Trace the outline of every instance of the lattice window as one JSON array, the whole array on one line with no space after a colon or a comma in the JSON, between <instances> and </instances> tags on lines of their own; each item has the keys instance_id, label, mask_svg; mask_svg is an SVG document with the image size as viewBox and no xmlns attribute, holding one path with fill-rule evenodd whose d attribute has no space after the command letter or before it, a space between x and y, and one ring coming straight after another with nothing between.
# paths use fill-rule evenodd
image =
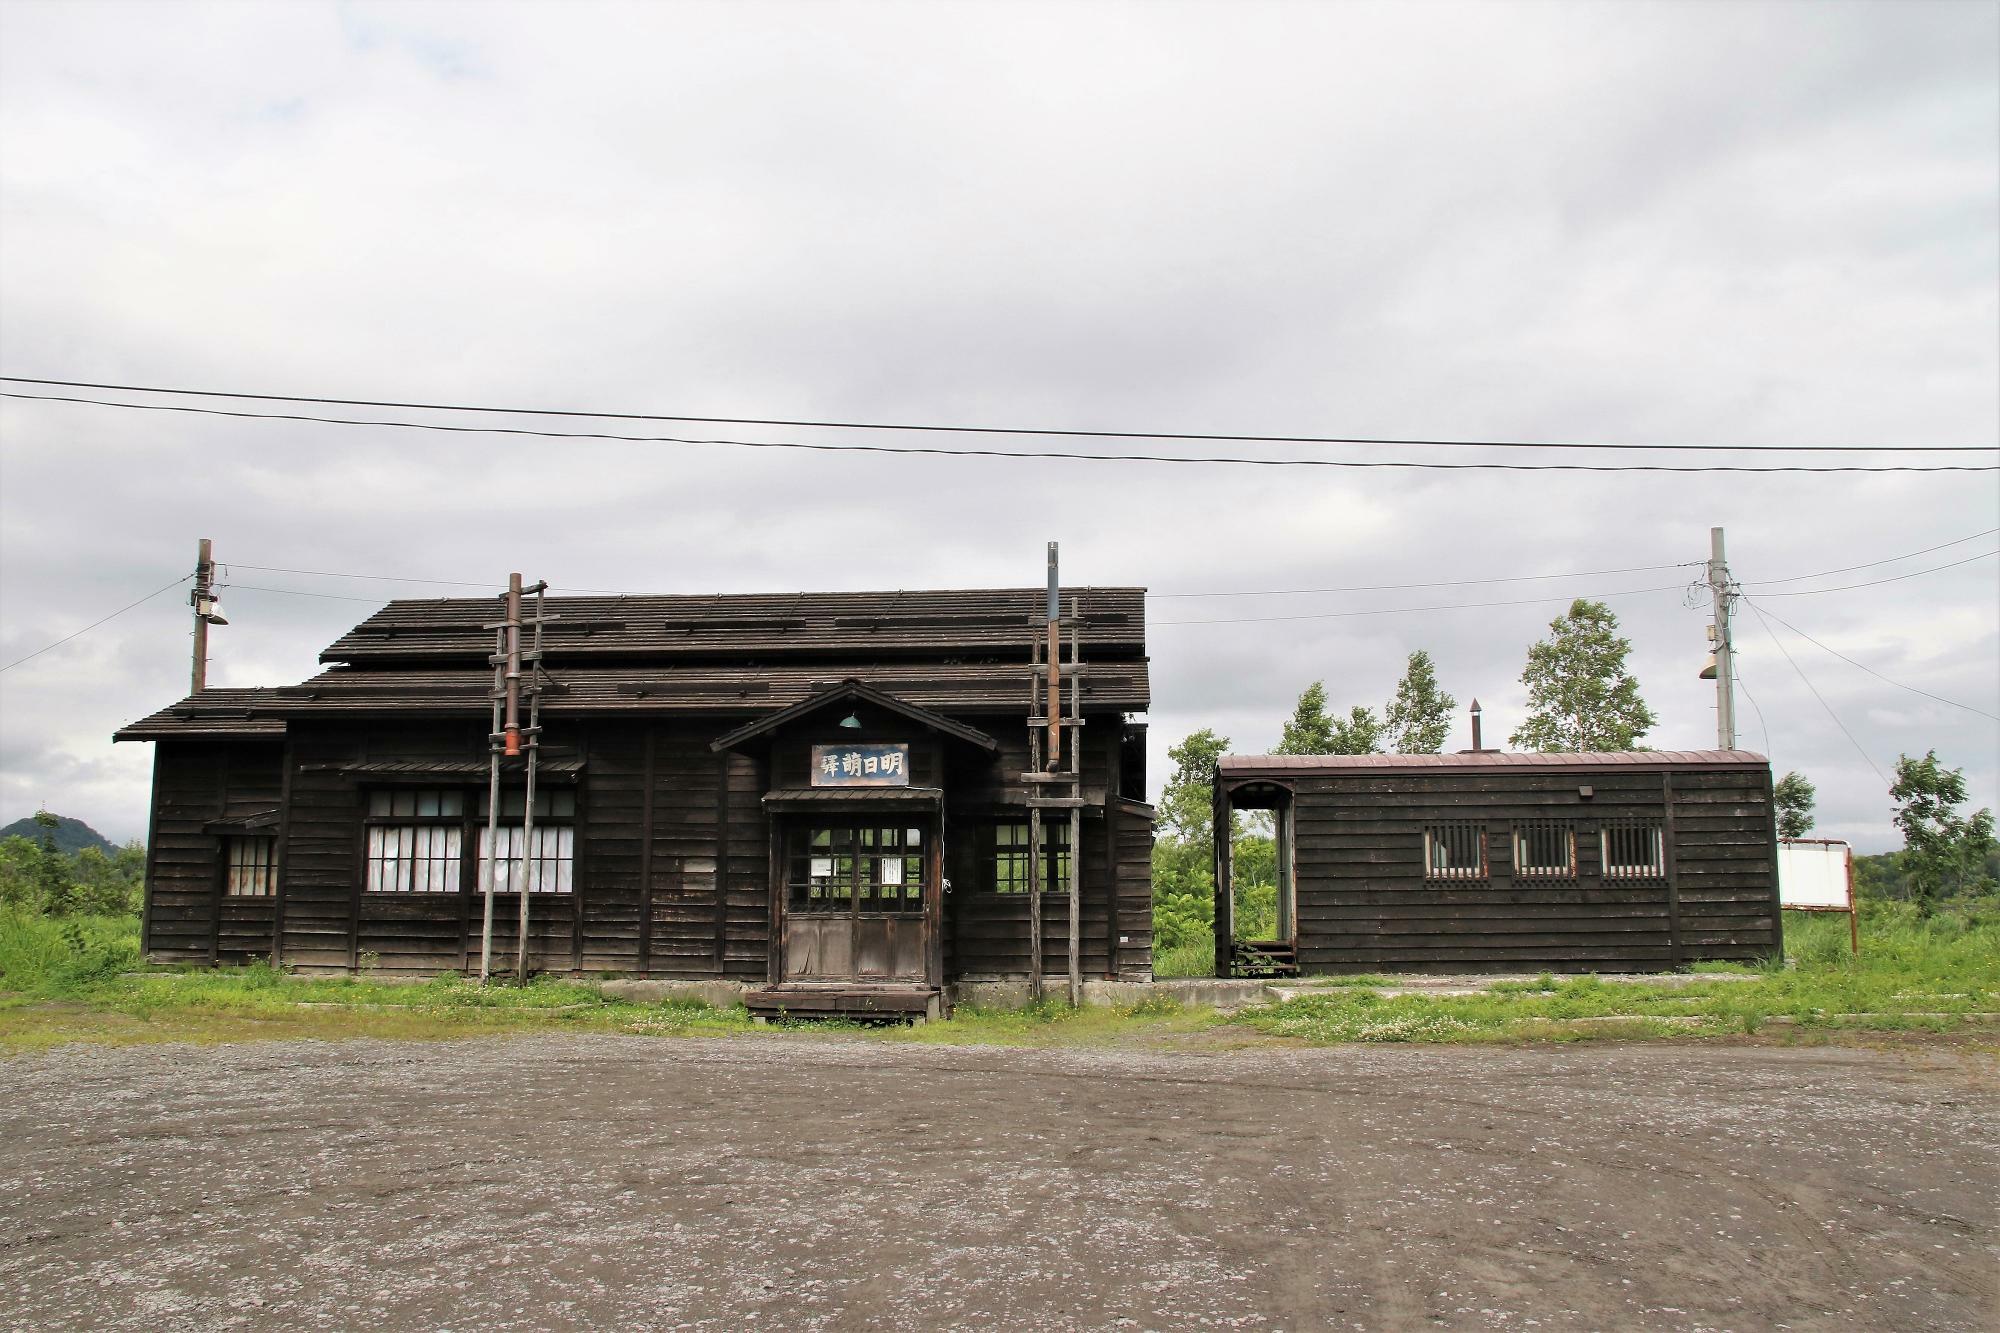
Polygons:
<instances>
[{"instance_id":1,"label":"lattice window","mask_svg":"<svg viewBox=\"0 0 2000 1333\"><path fill-rule=\"evenodd\" d=\"M1632 819L1608 821L1601 827L1600 838L1604 879L1624 881L1664 879L1665 873L1663 826L1657 821Z\"/></svg>"},{"instance_id":2,"label":"lattice window","mask_svg":"<svg viewBox=\"0 0 2000 1333\"><path fill-rule=\"evenodd\" d=\"M993 825L992 882L994 891L1001 894L1029 894L1031 887L1029 866L1030 824L1023 821ZM1043 893L1067 893L1070 869L1069 826L1066 819L1051 819L1043 822Z\"/></svg>"},{"instance_id":3,"label":"lattice window","mask_svg":"<svg viewBox=\"0 0 2000 1333\"><path fill-rule=\"evenodd\" d=\"M790 908L794 913L842 915L857 911L863 913L919 914L924 910L925 832L920 826L846 825L801 829L792 836L789 853Z\"/></svg>"},{"instance_id":4,"label":"lattice window","mask_svg":"<svg viewBox=\"0 0 2000 1333\"><path fill-rule=\"evenodd\" d=\"M461 891L464 795L455 789L377 789L369 793L366 835L366 891L380 893L455 893Z\"/></svg>"},{"instance_id":5,"label":"lattice window","mask_svg":"<svg viewBox=\"0 0 2000 1333\"><path fill-rule=\"evenodd\" d=\"M1575 879L1577 872L1577 854L1574 825L1567 821L1539 820L1518 824L1515 829L1514 844L1515 878L1555 880Z\"/></svg>"},{"instance_id":6,"label":"lattice window","mask_svg":"<svg viewBox=\"0 0 2000 1333\"><path fill-rule=\"evenodd\" d=\"M532 852L525 826L526 796L523 787L502 791L496 857L493 837L484 823L491 805L486 792L479 795L477 814L481 821L478 843L480 861L475 874L483 874L486 861L493 857L493 890L497 893L518 892L525 882L531 893L566 894L573 892L574 878L576 792L570 789L542 787L536 793Z\"/></svg>"},{"instance_id":7,"label":"lattice window","mask_svg":"<svg viewBox=\"0 0 2000 1333\"><path fill-rule=\"evenodd\" d=\"M266 836L235 836L227 839L225 893L229 896L266 897L274 893L275 838Z\"/></svg>"},{"instance_id":8,"label":"lattice window","mask_svg":"<svg viewBox=\"0 0 2000 1333\"><path fill-rule=\"evenodd\" d=\"M1486 828L1477 822L1452 821L1427 825L1424 829L1425 880L1440 882L1479 882L1489 879Z\"/></svg>"}]
</instances>

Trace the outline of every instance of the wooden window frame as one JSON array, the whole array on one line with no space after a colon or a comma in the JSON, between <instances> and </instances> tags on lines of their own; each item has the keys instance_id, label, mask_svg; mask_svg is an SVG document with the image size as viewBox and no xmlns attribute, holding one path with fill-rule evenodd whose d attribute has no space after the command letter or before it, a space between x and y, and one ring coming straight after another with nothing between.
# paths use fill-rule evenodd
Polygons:
<instances>
[{"instance_id":1,"label":"wooden window frame","mask_svg":"<svg viewBox=\"0 0 2000 1333\"><path fill-rule=\"evenodd\" d=\"M1030 895L1029 864L1029 820L1002 820L985 826L982 849L985 890L1003 898L1024 898ZM1041 862L1044 872L1043 894L1067 894L1071 849L1068 845L1069 821L1065 818L1043 820L1044 847Z\"/></svg>"},{"instance_id":2,"label":"wooden window frame","mask_svg":"<svg viewBox=\"0 0 2000 1333\"><path fill-rule=\"evenodd\" d=\"M276 838L274 834L226 835L223 848L224 896L231 898L268 899L275 896Z\"/></svg>"},{"instance_id":3,"label":"wooden window frame","mask_svg":"<svg viewBox=\"0 0 2000 1333\"><path fill-rule=\"evenodd\" d=\"M937 836L926 820L903 817L801 823L787 834L785 852L787 913L815 919L857 916L876 918L921 917L926 911L925 892L930 839ZM823 859L840 869L825 876L811 875L812 862ZM898 867L893 882L884 872L891 862ZM900 888L891 907L885 888Z\"/></svg>"},{"instance_id":4,"label":"wooden window frame","mask_svg":"<svg viewBox=\"0 0 2000 1333\"><path fill-rule=\"evenodd\" d=\"M1491 881L1490 847L1487 826L1481 821L1445 820L1426 823L1423 828L1423 861L1425 882L1433 884L1476 884ZM1454 837L1468 834L1477 839L1477 866L1440 866L1435 853L1442 842L1449 853Z\"/></svg>"},{"instance_id":5,"label":"wooden window frame","mask_svg":"<svg viewBox=\"0 0 2000 1333\"><path fill-rule=\"evenodd\" d=\"M575 788L547 786L536 790L535 840L544 846L535 857L538 882L526 890L534 896L569 897L575 894L576 835L580 798ZM518 845L524 854L498 858L506 866L520 865L525 879L525 786L502 787L499 833L510 848ZM490 854L486 822L488 791L482 787L468 804L474 831L470 841L475 849L470 876L473 891L479 891L483 867ZM507 885L495 882L495 896L516 894L510 868ZM558 853L551 857L545 847L552 836L557 843ZM546 882L551 866L555 867L553 884Z\"/></svg>"},{"instance_id":6,"label":"wooden window frame","mask_svg":"<svg viewBox=\"0 0 2000 1333\"><path fill-rule=\"evenodd\" d=\"M1578 876L1578 847L1576 823L1571 820L1532 820L1516 823L1513 832L1513 870L1515 878L1543 881L1574 881ZM1529 838L1538 835L1560 835L1567 850L1566 865L1531 864L1526 854Z\"/></svg>"},{"instance_id":7,"label":"wooden window frame","mask_svg":"<svg viewBox=\"0 0 2000 1333\"><path fill-rule=\"evenodd\" d=\"M1609 820L1599 827L1600 872L1605 880L1619 882L1657 882L1666 880L1665 832L1663 820L1636 818ZM1614 840L1627 837L1650 837L1650 858L1644 863L1631 861L1629 857L1614 860ZM1629 853L1629 847L1620 850Z\"/></svg>"},{"instance_id":8,"label":"wooden window frame","mask_svg":"<svg viewBox=\"0 0 2000 1333\"><path fill-rule=\"evenodd\" d=\"M361 864L362 892L368 896L433 899L479 893L481 869L487 856L485 807L488 792L486 787L381 785L364 789ZM556 865L554 886L530 888L536 896L565 897L574 896L581 792L575 787L550 785L537 790L536 840L544 844L550 829L559 846L566 842L566 854L553 858L538 854L538 872L544 872L552 860ZM377 854L377 831L411 830L408 846L429 845L438 830L447 831L451 854L387 858ZM501 836L524 830L525 787L502 787ZM416 887L416 864L440 861L452 865L444 877L451 881L449 888ZM398 865L398 879L407 876L412 887L379 887L376 866L392 861ZM517 893L517 889L495 886L496 895ZM408 797L409 810L398 810L399 797ZM526 859L508 856L507 864ZM431 811L417 813L428 802Z\"/></svg>"}]
</instances>

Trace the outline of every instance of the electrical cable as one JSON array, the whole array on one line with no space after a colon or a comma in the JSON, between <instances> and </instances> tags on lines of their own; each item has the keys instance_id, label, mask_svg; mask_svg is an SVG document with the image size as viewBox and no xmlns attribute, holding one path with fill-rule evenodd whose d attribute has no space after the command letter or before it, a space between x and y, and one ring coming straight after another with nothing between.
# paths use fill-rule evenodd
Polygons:
<instances>
[{"instance_id":1,"label":"electrical cable","mask_svg":"<svg viewBox=\"0 0 2000 1333\"><path fill-rule=\"evenodd\" d=\"M1733 656L1732 661L1732 683L1736 688L1741 689L1746 699L1750 702L1759 722L1764 744L1763 753L1766 759L1774 759L1772 751L1768 726L1760 706L1748 690L1743 678L1741 656Z\"/></svg>"},{"instance_id":2,"label":"electrical cable","mask_svg":"<svg viewBox=\"0 0 2000 1333\"><path fill-rule=\"evenodd\" d=\"M1411 607L1379 608L1273 616L1170 621L1153 621L1149 628L1192 625L1219 625L1285 622L1491 607L1504 607L1573 601L1573 596L1567 594L1522 599ZM1662 592L1681 592L1684 585L1676 584L1656 587L1596 593L1591 596L1598 598L1632 596Z\"/></svg>"},{"instance_id":3,"label":"electrical cable","mask_svg":"<svg viewBox=\"0 0 2000 1333\"><path fill-rule=\"evenodd\" d=\"M0 667L0 672L7 671L68 642L112 620L193 578L192 573L178 577L171 582L66 636Z\"/></svg>"},{"instance_id":4,"label":"electrical cable","mask_svg":"<svg viewBox=\"0 0 2000 1333\"><path fill-rule=\"evenodd\" d=\"M1431 587L1452 587L1607 575L1702 566L1705 561L1687 561L1673 564L1577 572L1381 585L1357 585L1341 587L1166 593L1149 592L1147 596L1159 600L1229 597L1304 595L1417 589Z\"/></svg>"},{"instance_id":5,"label":"electrical cable","mask_svg":"<svg viewBox=\"0 0 2000 1333\"><path fill-rule=\"evenodd\" d=\"M314 405L586 419L771 426L798 428L1086 438L1171 440L1206 442L1370 445L1411 447L1740 452L1985 452L1990 446L1942 445L1792 445L1640 444L1628 442L1581 442L1276 435L1012 427L810 420L526 408L206 390L0 375L0 381L49 387Z\"/></svg>"},{"instance_id":6,"label":"electrical cable","mask_svg":"<svg viewBox=\"0 0 2000 1333\"><path fill-rule=\"evenodd\" d=\"M2000 471L2000 465L1879 465L1869 464L1748 466L1733 464L1528 463L1488 461L1450 463L1402 459L1374 460L1112 453L784 441L754 441L718 438L625 435L600 432L564 432L514 427L368 419L226 409L175 404L130 403L80 397L4 391L0 397L86 405L137 411L168 412L251 420L288 421L330 425L571 440L684 445L838 453L1057 461L1131 462L1191 465L1226 465L1274 468L1305 467L1345 470L1381 470L1734 474L1857 474L1983 472Z\"/></svg>"},{"instance_id":7,"label":"electrical cable","mask_svg":"<svg viewBox=\"0 0 2000 1333\"><path fill-rule=\"evenodd\" d=\"M2000 548L1943 565L1871 581L1829 588L1762 593L1756 594L1762 598L1816 595L1880 586L1950 569L1999 555Z\"/></svg>"},{"instance_id":8,"label":"electrical cable","mask_svg":"<svg viewBox=\"0 0 2000 1333\"><path fill-rule=\"evenodd\" d=\"M1759 619L1767 634L1838 728L1883 784L1885 791L1890 785L1886 777L1816 688L1786 648L1765 619L1764 612L1754 604L1745 599Z\"/></svg>"},{"instance_id":9,"label":"electrical cable","mask_svg":"<svg viewBox=\"0 0 2000 1333\"><path fill-rule=\"evenodd\" d=\"M2000 723L2000 716L1932 693L1893 679L1831 648L1772 612L1766 613L1760 610L1759 614L1768 614L1770 618L1823 651L1895 687ZM1745 596L1745 602L1752 600Z\"/></svg>"},{"instance_id":10,"label":"electrical cable","mask_svg":"<svg viewBox=\"0 0 2000 1333\"><path fill-rule=\"evenodd\" d=\"M2000 528L1994 528L1905 554L1846 567L1784 578L1759 581L1758 586L1798 582L1850 572L1896 562L1955 546L2000 532Z\"/></svg>"}]
</instances>

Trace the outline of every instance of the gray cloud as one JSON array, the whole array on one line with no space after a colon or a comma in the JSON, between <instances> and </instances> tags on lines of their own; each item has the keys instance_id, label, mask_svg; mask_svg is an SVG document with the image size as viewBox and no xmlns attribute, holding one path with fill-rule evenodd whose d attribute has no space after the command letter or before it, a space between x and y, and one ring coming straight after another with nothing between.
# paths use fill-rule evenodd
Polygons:
<instances>
[{"instance_id":1,"label":"gray cloud","mask_svg":"<svg viewBox=\"0 0 2000 1333\"><path fill-rule=\"evenodd\" d=\"M2000 87L1994 10L1977 6L1288 5L234 6L12 4L0 10L0 362L10 373L447 400L764 415L1359 434L1748 442L1993 443L2000 434ZM203 534L239 564L494 580L515 567L571 587L713 590L1034 582L1050 536L1076 579L1178 591L1414 582L1699 560L1720 523L1744 579L1781 578L1895 554L1994 526L2000 495L1990 477L1765 478L1287 472L835 457L707 448L462 440L8 402L0 406L0 652L11 660L168 579ZM1381 703L1410 648L1432 650L1447 689L1485 702L1492 735L1518 720L1521 657L1562 604L1154 630L1156 774L1171 738L1206 724L1260 748L1305 682L1324 677L1336 701ZM142 832L147 753L107 742L112 727L178 696L185 680L186 610L170 595L0 678L0 819L47 800L122 837ZM1772 602L1786 620L1883 673L1996 712L1996 582L1991 561L1887 586ZM1820 783L1825 826L1872 849L1892 841L1882 786L1752 618L1742 628L1746 675L1778 760ZM1787 643L1875 765L1934 746L1995 801L2000 729ZM232 588L216 649L219 683L291 681L366 604ZM1703 617L1672 592L1616 599L1665 746L1712 743L1712 693L1697 679ZM1371 594L1154 603L1156 622L1612 591L1680 580L1672 574ZM425 589L237 570L233 582L364 598Z\"/></svg>"}]
</instances>

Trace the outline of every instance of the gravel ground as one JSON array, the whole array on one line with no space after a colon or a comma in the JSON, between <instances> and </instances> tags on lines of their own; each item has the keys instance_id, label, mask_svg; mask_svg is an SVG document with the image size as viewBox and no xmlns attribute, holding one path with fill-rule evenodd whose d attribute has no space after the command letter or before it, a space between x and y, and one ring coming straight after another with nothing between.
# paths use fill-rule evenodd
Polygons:
<instances>
[{"instance_id":1,"label":"gravel ground","mask_svg":"<svg viewBox=\"0 0 2000 1333\"><path fill-rule=\"evenodd\" d=\"M712 1041L539 1035L457 1042L289 1042L206 1047L68 1048L0 1064L0 1327L635 1328L1284 1327L1995 1329L2000 1320L2000 1086L1990 1054L1958 1047L1853 1048L1692 1045L1217 1050L1023 1050L794 1039Z\"/></svg>"}]
</instances>

